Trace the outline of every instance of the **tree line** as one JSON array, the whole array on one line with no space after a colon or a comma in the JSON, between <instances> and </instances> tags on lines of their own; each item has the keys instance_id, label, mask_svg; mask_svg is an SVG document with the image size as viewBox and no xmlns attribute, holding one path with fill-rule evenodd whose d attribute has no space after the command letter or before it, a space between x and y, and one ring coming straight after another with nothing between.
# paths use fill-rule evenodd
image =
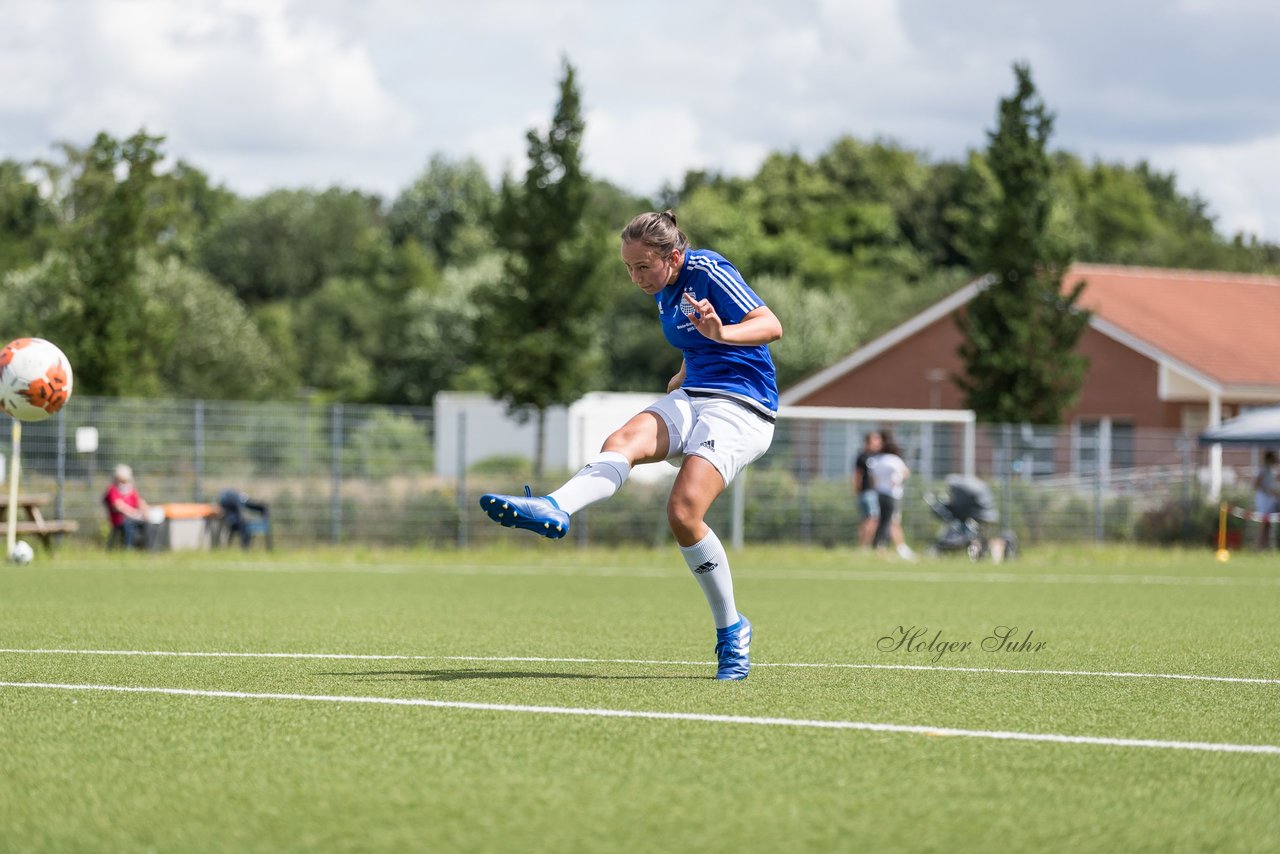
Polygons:
<instances>
[{"instance_id":1,"label":"tree line","mask_svg":"<svg viewBox=\"0 0 1280 854\"><path fill-rule=\"evenodd\" d=\"M163 137L141 130L124 140L102 133L86 145L59 143L47 160L0 160L0 334L46 336L73 360L79 393L116 396L331 400L427 405L440 390L482 390L535 411L592 389L661 390L680 360L662 339L650 299L630 284L617 255L616 234L636 212L673 207L694 243L726 254L783 319L787 334L773 349L783 387L826 365L941 297L1001 264L1028 279L1072 260L1255 272L1280 271L1280 245L1218 231L1206 201L1150 165L1092 161L1047 147L1049 123L1023 65L986 144L957 159L936 159L897 141L843 136L812 158L793 151L774 151L750 177L695 171L647 199L583 172L579 147L584 126L575 71L566 60L549 129L529 133L526 172L493 182L476 160L432 155L417 178L390 200L350 188L277 189L252 197L232 192L193 164L166 158ZM1004 319L1026 301L1015 288L991 314ZM981 347L967 355L971 370L981 371ZM1000 140L1006 124L1033 132ZM1034 235L1017 211L1034 207ZM1059 346L1072 335L1069 325L1053 333ZM1018 345L1038 353L1046 345L1026 339ZM1070 299L1054 310L1071 314Z\"/></svg>"}]
</instances>

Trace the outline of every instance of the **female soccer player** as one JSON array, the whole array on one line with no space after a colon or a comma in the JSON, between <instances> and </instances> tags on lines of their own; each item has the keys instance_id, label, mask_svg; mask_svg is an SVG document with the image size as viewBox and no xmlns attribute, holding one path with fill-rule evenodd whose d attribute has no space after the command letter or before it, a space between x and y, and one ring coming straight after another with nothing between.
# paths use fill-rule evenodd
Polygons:
<instances>
[{"instance_id":1,"label":"female soccer player","mask_svg":"<svg viewBox=\"0 0 1280 854\"><path fill-rule=\"evenodd\" d=\"M679 372L668 382L667 395L635 416L606 439L600 453L559 489L543 497L533 496L483 495L479 503L490 517L504 526L523 528L553 539L567 535L572 513L611 496L624 484L633 466L683 456L667 505L668 521L685 560L710 605L716 629L717 679L740 680L748 676L752 624L736 610L727 552L704 520L712 503L740 471L768 450L773 436L778 400L775 369L767 345L782 336L782 324L727 259L712 251L692 249L671 210L637 215L621 233L621 255L633 283L655 298L664 335L684 356Z\"/></svg>"}]
</instances>

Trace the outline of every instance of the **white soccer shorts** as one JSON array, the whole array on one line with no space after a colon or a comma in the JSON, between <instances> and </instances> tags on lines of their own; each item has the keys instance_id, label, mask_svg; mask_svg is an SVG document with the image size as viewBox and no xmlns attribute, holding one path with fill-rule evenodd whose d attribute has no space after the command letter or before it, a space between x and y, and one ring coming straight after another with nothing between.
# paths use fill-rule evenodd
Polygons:
<instances>
[{"instance_id":1,"label":"white soccer shorts","mask_svg":"<svg viewBox=\"0 0 1280 854\"><path fill-rule=\"evenodd\" d=\"M767 451L773 438L775 426L740 403L717 397L693 397L679 389L668 394L645 409L658 415L666 424L670 441L668 461L686 455L700 456L712 464L722 476L727 487L740 471Z\"/></svg>"}]
</instances>

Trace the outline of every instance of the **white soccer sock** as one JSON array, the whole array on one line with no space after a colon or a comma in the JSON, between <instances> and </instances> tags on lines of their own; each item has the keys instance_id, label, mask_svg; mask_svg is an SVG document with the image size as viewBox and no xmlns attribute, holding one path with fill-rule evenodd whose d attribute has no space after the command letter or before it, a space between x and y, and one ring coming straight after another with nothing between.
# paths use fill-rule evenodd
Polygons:
<instances>
[{"instance_id":1,"label":"white soccer sock","mask_svg":"<svg viewBox=\"0 0 1280 854\"><path fill-rule=\"evenodd\" d=\"M714 531L709 531L707 536L693 546L679 548L681 553L701 588L711 609L717 630L735 624L739 619L733 593L732 578L726 552Z\"/></svg>"},{"instance_id":2,"label":"white soccer sock","mask_svg":"<svg viewBox=\"0 0 1280 854\"><path fill-rule=\"evenodd\" d=\"M626 481L631 468L626 456L618 452L602 451L561 487L549 495L562 510L571 515L586 506L608 498L617 492Z\"/></svg>"}]
</instances>

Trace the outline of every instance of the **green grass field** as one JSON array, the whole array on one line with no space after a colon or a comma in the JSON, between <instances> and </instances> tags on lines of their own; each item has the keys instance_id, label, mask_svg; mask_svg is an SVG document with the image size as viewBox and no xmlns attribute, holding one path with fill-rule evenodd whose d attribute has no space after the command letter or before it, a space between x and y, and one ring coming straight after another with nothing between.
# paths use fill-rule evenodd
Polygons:
<instances>
[{"instance_id":1,"label":"green grass field","mask_svg":"<svg viewBox=\"0 0 1280 854\"><path fill-rule=\"evenodd\" d=\"M1222 565L1209 553L1044 548L1002 567L944 558L911 564L850 551L750 549L733 557L739 606L755 623L752 675L743 683L715 683L707 606L675 550L586 551L513 533L510 550L418 553L347 551L122 556L70 552L0 572L0 851L372 851L1276 850L1280 841L1280 558L1244 554ZM1002 625L1028 649L988 651L981 644ZM919 628L919 646L942 635L932 651L896 642Z\"/></svg>"}]
</instances>

